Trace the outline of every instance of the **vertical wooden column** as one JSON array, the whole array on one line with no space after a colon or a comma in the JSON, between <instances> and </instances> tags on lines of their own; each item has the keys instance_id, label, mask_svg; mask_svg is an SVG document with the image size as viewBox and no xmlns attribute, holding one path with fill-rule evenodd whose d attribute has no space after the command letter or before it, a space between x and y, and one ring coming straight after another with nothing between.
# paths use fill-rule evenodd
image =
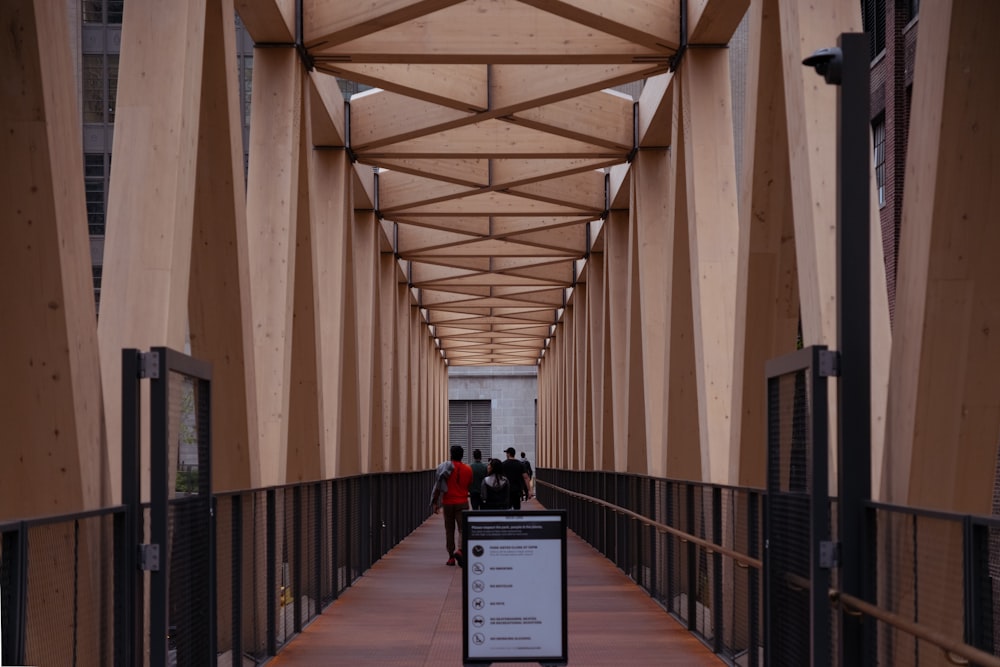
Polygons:
<instances>
[{"instance_id":1,"label":"vertical wooden column","mask_svg":"<svg viewBox=\"0 0 1000 667\"><path fill-rule=\"evenodd\" d=\"M669 357L667 447L667 477L697 481L703 480L702 442L698 403L699 399L694 335L695 331L692 297L691 255L689 245L685 147L681 132L680 115L680 95L676 90L673 103L672 177L676 182L674 189L674 208L672 272L670 279L670 330L664 334L669 336Z\"/></svg>"},{"instance_id":2,"label":"vertical wooden column","mask_svg":"<svg viewBox=\"0 0 1000 667\"><path fill-rule=\"evenodd\" d=\"M609 213L605 228L605 256L607 276L607 287L606 298L609 333L608 347L611 379L610 383L612 410L606 417L612 418L613 440L604 446L612 448L614 465L613 470L622 471L627 470L628 416L629 386L628 339L629 296L628 263L629 240L628 231L628 211L613 210Z\"/></svg>"},{"instance_id":3,"label":"vertical wooden column","mask_svg":"<svg viewBox=\"0 0 1000 667\"><path fill-rule=\"evenodd\" d=\"M416 444L412 438L411 392L410 359L411 352L410 335L410 321L412 310L410 302L410 292L406 282L401 280L396 285L396 314L395 318L396 332L396 374L398 390L397 401L398 445L402 469L416 469Z\"/></svg>"},{"instance_id":4,"label":"vertical wooden column","mask_svg":"<svg viewBox=\"0 0 1000 667\"><path fill-rule=\"evenodd\" d=\"M589 391L589 411L592 421L592 438L587 442L584 454L584 469L591 470L598 469L602 458L607 419L604 403L607 389L604 357L605 345L605 272L604 253L592 251L588 263L588 342L588 358L590 381L588 385Z\"/></svg>"},{"instance_id":5,"label":"vertical wooden column","mask_svg":"<svg viewBox=\"0 0 1000 667\"><path fill-rule=\"evenodd\" d=\"M115 124L115 156L111 168L103 269L101 310L98 330L113 499L120 500L121 396L121 349L129 347L145 349L159 344L183 350L188 326L188 301L201 99L206 12L204 3L187 0L169 4L141 0L126 5L123 25Z\"/></svg>"},{"instance_id":6,"label":"vertical wooden column","mask_svg":"<svg viewBox=\"0 0 1000 667\"><path fill-rule=\"evenodd\" d=\"M311 237L317 350L316 356L320 426L320 461L322 478L330 478L339 474L342 412L346 409L341 398L344 392L344 340L349 334L345 324L347 277L347 256L350 250L350 217L352 213L350 181L350 160L344 150L311 150L309 158Z\"/></svg>"},{"instance_id":7,"label":"vertical wooden column","mask_svg":"<svg viewBox=\"0 0 1000 667\"><path fill-rule=\"evenodd\" d=\"M648 474L661 477L666 475L667 429L669 415L668 388L670 361L669 349L670 313L670 273L673 261L673 193L675 181L671 174L668 150L639 150L632 166L632 179L634 190L632 209L636 238L639 279L639 299L641 306L641 339L642 347L647 463Z\"/></svg>"},{"instance_id":8,"label":"vertical wooden column","mask_svg":"<svg viewBox=\"0 0 1000 667\"><path fill-rule=\"evenodd\" d=\"M740 200L740 227L736 302L731 477L732 483L759 486L766 484L766 407L764 367L767 360L795 350L799 317L799 300L788 154L781 35L777 0L768 0L750 6L750 56L747 66L747 99Z\"/></svg>"},{"instance_id":9,"label":"vertical wooden column","mask_svg":"<svg viewBox=\"0 0 1000 667\"><path fill-rule=\"evenodd\" d=\"M374 434L374 407L378 401L377 392L378 381L375 343L379 325L378 313L377 264L379 250L377 236L377 222L373 211L353 211L353 223L354 291L357 326L355 330L357 355L358 410L359 414L358 435L359 459L362 465L362 472L367 472L372 454L372 441Z\"/></svg>"},{"instance_id":10,"label":"vertical wooden column","mask_svg":"<svg viewBox=\"0 0 1000 667\"><path fill-rule=\"evenodd\" d=\"M213 367L212 434L213 450L213 489L219 491L259 487L258 439L253 366L247 234L240 87L236 70L232 65L232 55L236 50L233 0L215 0L207 4L197 159L189 305L191 353L197 358L209 361Z\"/></svg>"},{"instance_id":11,"label":"vertical wooden column","mask_svg":"<svg viewBox=\"0 0 1000 667\"><path fill-rule=\"evenodd\" d=\"M626 348L628 395L626 418L628 433L626 463L628 473L646 474L648 469L646 420L645 375L647 371L644 365L643 348L643 314L641 296L641 285L642 271L639 247L638 219L636 211L637 181L634 175L629 182L630 207L628 219L627 252L627 301Z\"/></svg>"},{"instance_id":12,"label":"vertical wooden column","mask_svg":"<svg viewBox=\"0 0 1000 667\"><path fill-rule=\"evenodd\" d=\"M962 2L944 1L921 7L921 33L915 69L898 278L885 478L887 501L964 513L991 513L1000 417L1000 352L995 336L1000 330L1000 265L996 260L1000 247L1000 227L995 223L1000 201L996 172L1000 143L994 120L1000 101L1000 80L992 66L995 60L995 28L1000 22L1000 6L983 0Z\"/></svg>"},{"instance_id":13,"label":"vertical wooden column","mask_svg":"<svg viewBox=\"0 0 1000 667\"><path fill-rule=\"evenodd\" d=\"M260 479L263 485L282 484L286 479L295 261L295 236L299 195L299 154L301 149L303 70L294 48L257 48L254 52L254 94L252 99L247 200L247 217L250 272L250 290L253 318L253 347L258 415Z\"/></svg>"},{"instance_id":14,"label":"vertical wooden column","mask_svg":"<svg viewBox=\"0 0 1000 667\"><path fill-rule=\"evenodd\" d=\"M103 441L97 332L90 271L79 115L64 7L56 3L17 0L0 5L0 20L7 34L0 44L0 62L7 78L0 92L0 203L6 238L0 246L0 302L4 304L4 324L0 329L0 426L5 444L0 451L0 520L80 511L113 503L109 479L109 462Z\"/></svg>"},{"instance_id":15,"label":"vertical wooden column","mask_svg":"<svg viewBox=\"0 0 1000 667\"><path fill-rule=\"evenodd\" d=\"M572 469L579 470L593 469L585 467L585 450L590 447L594 436L590 394L592 383L589 360L590 331L588 289L586 282L579 282L574 289L574 310L577 320L577 331L574 364L577 370L576 397L575 401L577 440L573 444L571 463Z\"/></svg>"},{"instance_id":16,"label":"vertical wooden column","mask_svg":"<svg viewBox=\"0 0 1000 667\"><path fill-rule=\"evenodd\" d=\"M373 470L401 471L399 425L396 415L398 411L398 395L396 343L397 324L396 319L398 297L395 259L392 253L383 251L379 256L379 305L380 317L378 358L380 359L378 380L379 384L380 403L376 408L375 419L379 421L380 441L378 445L382 462L380 467L376 467L373 460Z\"/></svg>"},{"instance_id":17,"label":"vertical wooden column","mask_svg":"<svg viewBox=\"0 0 1000 667\"><path fill-rule=\"evenodd\" d=\"M735 157L728 52L718 49L692 50L686 55L681 72L685 170L691 268L700 433L702 448L702 470L705 481L727 484L729 475L733 372L734 328L738 232L737 190L735 180Z\"/></svg>"},{"instance_id":18,"label":"vertical wooden column","mask_svg":"<svg viewBox=\"0 0 1000 667\"><path fill-rule=\"evenodd\" d=\"M292 313L289 384L287 466L285 482L295 482L322 479L322 447L319 394L316 289L313 249L312 220L310 201L312 187L320 186L308 175L312 142L311 132L300 132L298 195L296 218L294 278Z\"/></svg>"},{"instance_id":19,"label":"vertical wooden column","mask_svg":"<svg viewBox=\"0 0 1000 667\"><path fill-rule=\"evenodd\" d=\"M781 23L782 66L790 173L796 175L791 184L803 341L804 345L824 344L836 349L836 178L836 129L837 91L835 86L826 85L813 69L802 66L801 60L822 46L832 46L837 34L861 29L857 4L841 0L822 4L804 5L794 0L779 0Z\"/></svg>"}]
</instances>

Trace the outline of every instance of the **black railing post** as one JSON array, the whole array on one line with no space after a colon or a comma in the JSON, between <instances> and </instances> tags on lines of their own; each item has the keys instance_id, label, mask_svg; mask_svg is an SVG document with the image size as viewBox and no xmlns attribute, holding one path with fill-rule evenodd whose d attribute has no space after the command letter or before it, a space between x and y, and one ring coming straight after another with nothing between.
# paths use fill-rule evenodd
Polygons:
<instances>
[{"instance_id":1,"label":"black railing post","mask_svg":"<svg viewBox=\"0 0 1000 667\"><path fill-rule=\"evenodd\" d=\"M276 616L278 612L277 601L277 578L276 574L277 542L276 492L275 488L268 488L266 494L266 530L267 538L266 555L267 561L266 565L267 605L266 613L267 621L267 655L272 656L277 654L277 631Z\"/></svg>"},{"instance_id":2,"label":"black railing post","mask_svg":"<svg viewBox=\"0 0 1000 667\"><path fill-rule=\"evenodd\" d=\"M759 569L750 566L747 570L748 576L748 609L749 631L748 649L749 667L759 667L759 620L758 615L760 607L759 602ZM758 493L751 491L748 495L748 555L753 558L758 558L760 553L759 535L758 531L759 523Z\"/></svg>"},{"instance_id":3,"label":"black railing post","mask_svg":"<svg viewBox=\"0 0 1000 667\"><path fill-rule=\"evenodd\" d=\"M315 614L318 615L322 613L323 606L322 587L323 559L323 517L324 483L318 481L314 486L314 499L313 508L314 514L313 531L314 535L313 542L313 553L314 565L311 575L313 582L311 589L315 605Z\"/></svg>"},{"instance_id":4,"label":"black railing post","mask_svg":"<svg viewBox=\"0 0 1000 667\"><path fill-rule=\"evenodd\" d=\"M293 552L291 566L292 570L290 586L291 590L291 602L293 606L293 628L295 633L300 633L302 629L302 615L299 601L302 597L301 571L303 558L302 549L302 501L301 497L302 485L295 485L293 489L293 509L292 544Z\"/></svg>"},{"instance_id":5,"label":"black railing post","mask_svg":"<svg viewBox=\"0 0 1000 667\"><path fill-rule=\"evenodd\" d=\"M168 522L169 477L168 430L169 398L169 373L164 372L158 379L153 376L150 389L150 541L152 548L159 550L159 566L150 569L149 654L150 667L167 667L169 647L169 568L171 559ZM158 348L146 353L151 357L158 357L158 363L165 365L162 353Z\"/></svg>"},{"instance_id":6,"label":"black railing post","mask_svg":"<svg viewBox=\"0 0 1000 667\"><path fill-rule=\"evenodd\" d=\"M117 667L132 667L143 653L144 576L138 562L138 552L142 538L141 476L140 453L141 394L139 349L122 349L122 387L121 485L124 510L119 558L122 569L116 568L119 590L116 590L117 604L115 639Z\"/></svg>"},{"instance_id":7,"label":"black railing post","mask_svg":"<svg viewBox=\"0 0 1000 667\"><path fill-rule=\"evenodd\" d=\"M4 617L2 627L3 650L0 663L13 664L25 664L26 605L27 591L27 526L22 520L16 529L2 533L2 553L0 553L0 587L4 596L0 600L0 613L7 612Z\"/></svg>"},{"instance_id":8,"label":"black railing post","mask_svg":"<svg viewBox=\"0 0 1000 667\"><path fill-rule=\"evenodd\" d=\"M687 609L687 626L689 630L697 630L696 613L697 609L696 605L698 592L697 586L698 576L698 566L697 549L695 543L687 540L687 582L688 586ZM692 535L696 535L695 520L694 485L689 483L685 485L686 495L686 532Z\"/></svg>"},{"instance_id":9,"label":"black railing post","mask_svg":"<svg viewBox=\"0 0 1000 667\"><path fill-rule=\"evenodd\" d=\"M713 580L713 648L716 654L722 653L724 646L723 642L724 630L723 595L722 574L723 576L722 555L717 551L712 554ZM722 489L715 485L712 489L712 497L713 543L721 546L723 542L722 535Z\"/></svg>"},{"instance_id":10,"label":"black railing post","mask_svg":"<svg viewBox=\"0 0 1000 667\"><path fill-rule=\"evenodd\" d=\"M670 612L675 612L674 603L676 593L674 582L677 569L675 551L676 538L668 533L665 537L666 547L666 585L667 607ZM667 481L665 492L665 511L666 517L663 523L672 527L676 527L675 514L674 491L675 482Z\"/></svg>"},{"instance_id":11,"label":"black railing post","mask_svg":"<svg viewBox=\"0 0 1000 667\"><path fill-rule=\"evenodd\" d=\"M243 546L243 522L242 518L243 498L241 494L236 494L231 497L231 533L232 571L231 575L232 599L231 611L232 615L232 658L233 664L238 664L242 659L243 652L242 631Z\"/></svg>"}]
</instances>

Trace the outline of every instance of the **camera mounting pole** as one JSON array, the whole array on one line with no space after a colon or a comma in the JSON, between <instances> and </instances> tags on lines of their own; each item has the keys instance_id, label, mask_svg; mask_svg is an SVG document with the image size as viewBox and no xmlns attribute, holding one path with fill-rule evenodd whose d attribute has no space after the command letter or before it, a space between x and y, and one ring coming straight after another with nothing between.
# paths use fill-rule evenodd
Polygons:
<instances>
[{"instance_id":1,"label":"camera mounting pole","mask_svg":"<svg viewBox=\"0 0 1000 667\"><path fill-rule=\"evenodd\" d=\"M871 497L871 441L870 212L872 146L870 136L870 63L869 36L864 33L842 33L838 40L838 47L821 49L803 61L804 65L812 67L830 84L837 85L837 238L838 344L840 348L840 375L838 383L838 492L839 588L844 592L874 603L874 560L869 557L875 545L874 526L866 506ZM840 665L874 666L875 628L872 619L859 618L840 612Z\"/></svg>"}]
</instances>

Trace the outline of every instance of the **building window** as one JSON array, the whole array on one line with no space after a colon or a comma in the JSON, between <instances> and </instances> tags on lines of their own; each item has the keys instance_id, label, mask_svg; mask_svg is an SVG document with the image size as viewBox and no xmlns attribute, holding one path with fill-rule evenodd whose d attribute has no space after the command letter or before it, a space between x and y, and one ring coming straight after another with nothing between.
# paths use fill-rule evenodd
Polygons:
<instances>
[{"instance_id":1,"label":"building window","mask_svg":"<svg viewBox=\"0 0 1000 667\"><path fill-rule=\"evenodd\" d=\"M886 30L886 0L861 0L863 24L865 32L869 33L871 56L872 61L885 50Z\"/></svg>"},{"instance_id":2,"label":"building window","mask_svg":"<svg viewBox=\"0 0 1000 667\"><path fill-rule=\"evenodd\" d=\"M884 113L873 122L874 166L877 188L878 203L880 207L885 206L885 125Z\"/></svg>"},{"instance_id":3,"label":"building window","mask_svg":"<svg viewBox=\"0 0 1000 667\"><path fill-rule=\"evenodd\" d=\"M253 55L244 55L239 57L242 63L241 73L242 83L242 102L244 118L244 127L250 127L251 109L252 75L253 73Z\"/></svg>"},{"instance_id":4,"label":"building window","mask_svg":"<svg viewBox=\"0 0 1000 667\"><path fill-rule=\"evenodd\" d=\"M124 0L82 0L81 5L82 21L87 24L121 24L122 20Z\"/></svg>"},{"instance_id":5,"label":"building window","mask_svg":"<svg viewBox=\"0 0 1000 667\"><path fill-rule=\"evenodd\" d=\"M488 460L492 455L492 408L490 400L450 400L449 405L449 445L461 445L464 449L464 461L472 461L471 451L478 448Z\"/></svg>"},{"instance_id":6,"label":"building window","mask_svg":"<svg viewBox=\"0 0 1000 667\"><path fill-rule=\"evenodd\" d=\"M85 193L89 235L94 236L103 236L105 232L107 170L105 160L105 153L85 153L84 158Z\"/></svg>"},{"instance_id":7,"label":"building window","mask_svg":"<svg viewBox=\"0 0 1000 667\"><path fill-rule=\"evenodd\" d=\"M93 265L92 268L93 288L95 301L95 307L99 312L103 266L101 265Z\"/></svg>"},{"instance_id":8,"label":"building window","mask_svg":"<svg viewBox=\"0 0 1000 667\"><path fill-rule=\"evenodd\" d=\"M908 18L911 20L917 17L919 13L920 0L908 0L908 7L909 13Z\"/></svg>"},{"instance_id":9,"label":"building window","mask_svg":"<svg viewBox=\"0 0 1000 667\"><path fill-rule=\"evenodd\" d=\"M117 91L119 58L118 54L84 54L82 63L83 73L83 122L88 123L113 123L115 114L115 103Z\"/></svg>"}]
</instances>

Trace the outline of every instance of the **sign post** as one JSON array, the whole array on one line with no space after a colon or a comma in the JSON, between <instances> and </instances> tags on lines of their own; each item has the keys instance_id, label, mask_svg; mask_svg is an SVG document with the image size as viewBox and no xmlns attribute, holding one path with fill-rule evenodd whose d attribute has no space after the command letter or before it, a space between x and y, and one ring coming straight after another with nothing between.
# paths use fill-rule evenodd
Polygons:
<instances>
[{"instance_id":1,"label":"sign post","mask_svg":"<svg viewBox=\"0 0 1000 667\"><path fill-rule=\"evenodd\" d=\"M567 643L566 512L560 511L477 511L464 513L462 540L465 565L463 576L463 661L465 665L482 665L497 662L534 662L544 665L566 665L568 660Z\"/></svg>"}]
</instances>

